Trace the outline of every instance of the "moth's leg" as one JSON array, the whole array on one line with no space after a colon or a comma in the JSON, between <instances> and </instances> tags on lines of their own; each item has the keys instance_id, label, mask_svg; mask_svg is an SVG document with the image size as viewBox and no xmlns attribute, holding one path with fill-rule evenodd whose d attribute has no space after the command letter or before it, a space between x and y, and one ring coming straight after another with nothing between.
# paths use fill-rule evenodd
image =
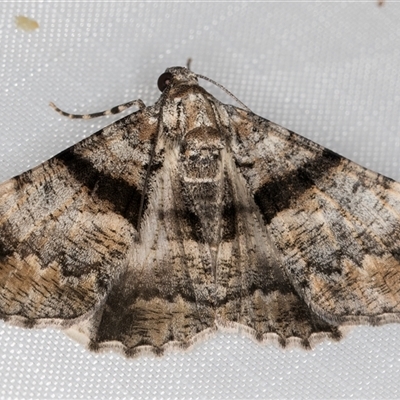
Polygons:
<instances>
[{"instance_id":1,"label":"moth's leg","mask_svg":"<svg viewBox=\"0 0 400 400\"><path fill-rule=\"evenodd\" d=\"M190 70L191 70L190 65L191 67L192 59L193 58L189 58L187 59L186 68Z\"/></svg>"},{"instance_id":2,"label":"moth's leg","mask_svg":"<svg viewBox=\"0 0 400 400\"><path fill-rule=\"evenodd\" d=\"M62 115L72 119L89 119L107 115L112 115L117 114L133 106L135 106L142 110L146 107L142 100L138 99L138 100L131 101L114 107L108 110L90 114L85 114L81 115L77 114L71 114L63 111L58 108L54 103L50 102L50 106L57 112Z\"/></svg>"}]
</instances>

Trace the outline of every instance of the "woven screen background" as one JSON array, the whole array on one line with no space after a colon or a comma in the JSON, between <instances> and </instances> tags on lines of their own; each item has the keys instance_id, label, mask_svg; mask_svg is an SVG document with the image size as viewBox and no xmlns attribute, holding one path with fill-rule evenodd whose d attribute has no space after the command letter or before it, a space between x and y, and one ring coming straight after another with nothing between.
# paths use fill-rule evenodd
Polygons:
<instances>
[{"instance_id":1,"label":"woven screen background","mask_svg":"<svg viewBox=\"0 0 400 400\"><path fill-rule=\"evenodd\" d=\"M218 3L133 2L3 3L0 15L0 181L5 180L40 163L119 117L82 121L71 121L56 114L48 105L51 100L64 110L80 113L100 111L139 97L147 104L153 104L159 95L156 83L158 77L168 66L185 65L188 56L193 58L192 69L223 84L256 113L295 131L367 167L400 181L400 3L388 2L381 8L374 2L284 2L267 3L222 2ZM174 351L161 358L145 357L129 360L115 353L93 354L56 330L27 330L9 326L0 322L0 397L5 398L68 398L82 399L137 398L392 398L400 396L400 325L388 325L380 328L360 327L352 330L341 343L324 342L311 351L280 348L272 344L261 346L238 334L219 333L184 353ZM34 32L17 28L15 17L20 15L32 18L40 25ZM224 102L234 102L217 88L205 83L205 87Z\"/></svg>"}]
</instances>

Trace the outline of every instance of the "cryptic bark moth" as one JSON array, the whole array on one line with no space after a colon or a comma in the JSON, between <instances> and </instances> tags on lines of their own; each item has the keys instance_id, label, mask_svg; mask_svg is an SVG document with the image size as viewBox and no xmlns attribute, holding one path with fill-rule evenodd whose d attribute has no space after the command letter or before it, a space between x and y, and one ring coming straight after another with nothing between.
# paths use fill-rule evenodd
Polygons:
<instances>
[{"instance_id":1,"label":"cryptic bark moth","mask_svg":"<svg viewBox=\"0 0 400 400\"><path fill-rule=\"evenodd\" d=\"M360 166L317 144L254 114L248 109L222 104L198 84L199 75L183 67L172 67L160 76L159 85L162 95L154 105L147 107L139 99L108 111L79 117L85 118L117 112L135 104L139 109L36 167L0 185L0 318L27 327L57 326L83 341L92 351L114 347L130 357L147 350L159 354L172 345L183 348L218 328L239 328L258 340L276 339L283 347L291 341L307 348L320 338L340 339L343 325L399 322L400 307L400 184Z\"/></svg>"}]
</instances>

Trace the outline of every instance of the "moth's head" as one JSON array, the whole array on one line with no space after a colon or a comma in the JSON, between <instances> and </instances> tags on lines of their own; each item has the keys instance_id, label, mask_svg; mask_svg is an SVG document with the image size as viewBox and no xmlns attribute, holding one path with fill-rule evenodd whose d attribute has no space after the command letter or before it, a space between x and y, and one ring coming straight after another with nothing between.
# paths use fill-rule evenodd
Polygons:
<instances>
[{"instance_id":1,"label":"moth's head","mask_svg":"<svg viewBox=\"0 0 400 400\"><path fill-rule=\"evenodd\" d=\"M187 68L183 67L170 67L172 68L167 68L165 72L159 77L157 84L160 91L162 92L169 86L174 86L182 84L189 85L198 85L198 80L196 74L191 71Z\"/></svg>"}]
</instances>

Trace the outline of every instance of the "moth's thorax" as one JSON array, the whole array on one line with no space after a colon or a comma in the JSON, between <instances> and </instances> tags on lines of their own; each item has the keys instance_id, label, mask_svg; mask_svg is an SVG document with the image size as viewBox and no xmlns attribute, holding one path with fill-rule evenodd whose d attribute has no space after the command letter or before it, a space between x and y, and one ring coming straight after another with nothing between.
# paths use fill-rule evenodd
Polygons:
<instances>
[{"instance_id":1,"label":"moth's thorax","mask_svg":"<svg viewBox=\"0 0 400 400\"><path fill-rule=\"evenodd\" d=\"M215 114L216 110L211 103L216 100L203 88L198 83L197 76L192 72L186 68L178 67L174 67L166 70L165 74L171 74L171 82L168 88L162 96L163 110L163 117L164 131L171 134L178 140L184 140L186 135L193 130L197 128L210 126L218 130L218 126Z\"/></svg>"}]
</instances>

